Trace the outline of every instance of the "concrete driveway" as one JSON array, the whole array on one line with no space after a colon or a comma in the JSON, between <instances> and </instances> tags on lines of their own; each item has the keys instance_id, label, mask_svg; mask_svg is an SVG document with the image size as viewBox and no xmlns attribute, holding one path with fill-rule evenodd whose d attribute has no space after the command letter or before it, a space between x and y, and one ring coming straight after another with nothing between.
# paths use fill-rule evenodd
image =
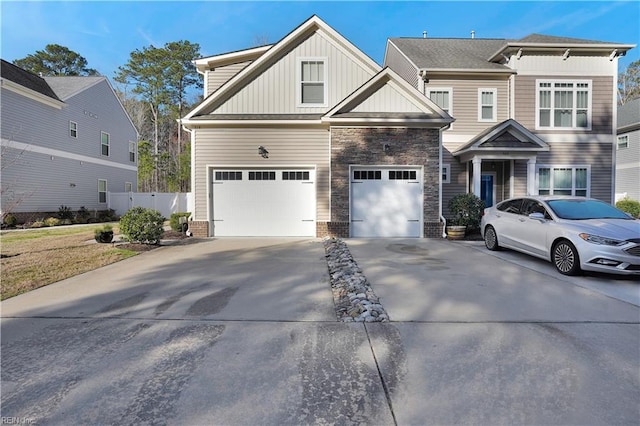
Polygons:
<instances>
[{"instance_id":1,"label":"concrete driveway","mask_svg":"<svg viewBox=\"0 0 640 426\"><path fill-rule=\"evenodd\" d=\"M191 245L162 248L2 302L2 418L39 424L181 424L199 425L310 424L637 424L640 413L640 311L638 306L495 257L468 245L438 240L347 240L348 245L392 319L392 323L352 324L337 323L323 249L319 240L221 239Z\"/></svg>"}]
</instances>

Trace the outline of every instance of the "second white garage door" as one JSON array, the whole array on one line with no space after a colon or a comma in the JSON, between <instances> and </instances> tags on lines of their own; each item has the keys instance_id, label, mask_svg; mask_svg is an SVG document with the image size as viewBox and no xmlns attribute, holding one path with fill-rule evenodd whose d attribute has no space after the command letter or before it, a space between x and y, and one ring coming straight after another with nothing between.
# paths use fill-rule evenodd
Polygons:
<instances>
[{"instance_id":1,"label":"second white garage door","mask_svg":"<svg viewBox=\"0 0 640 426\"><path fill-rule=\"evenodd\" d=\"M212 174L212 191L213 195L212 222L214 236L307 236L314 237L316 233L315 169L213 169Z\"/></svg>"},{"instance_id":2,"label":"second white garage door","mask_svg":"<svg viewBox=\"0 0 640 426\"><path fill-rule=\"evenodd\" d=\"M422 237L423 188L422 169L418 167L396 168L352 167L350 171L351 237Z\"/></svg>"}]
</instances>

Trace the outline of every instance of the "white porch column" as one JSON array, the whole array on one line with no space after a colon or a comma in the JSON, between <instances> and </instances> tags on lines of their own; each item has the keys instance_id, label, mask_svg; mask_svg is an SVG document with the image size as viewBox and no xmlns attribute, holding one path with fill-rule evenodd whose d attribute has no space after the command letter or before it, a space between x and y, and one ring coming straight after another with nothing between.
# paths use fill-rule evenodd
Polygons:
<instances>
[{"instance_id":1,"label":"white porch column","mask_svg":"<svg viewBox=\"0 0 640 426\"><path fill-rule=\"evenodd\" d=\"M536 157L533 157L528 160L527 165L527 195L535 195L535 179L536 161Z\"/></svg>"},{"instance_id":2,"label":"white porch column","mask_svg":"<svg viewBox=\"0 0 640 426\"><path fill-rule=\"evenodd\" d=\"M472 190L473 188L473 194L479 197L481 196L481 169L482 159L478 157L474 156L472 160L472 167L473 185Z\"/></svg>"}]
</instances>

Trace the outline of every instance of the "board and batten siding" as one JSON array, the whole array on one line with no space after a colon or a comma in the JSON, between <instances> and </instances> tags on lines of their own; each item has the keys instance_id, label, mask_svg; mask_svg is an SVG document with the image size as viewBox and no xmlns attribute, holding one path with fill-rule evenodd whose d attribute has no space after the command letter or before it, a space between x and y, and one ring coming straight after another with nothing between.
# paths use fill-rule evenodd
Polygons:
<instances>
[{"instance_id":1,"label":"board and batten siding","mask_svg":"<svg viewBox=\"0 0 640 426\"><path fill-rule=\"evenodd\" d=\"M394 88L388 85L387 84L370 96L363 102L351 110L351 112L386 112L419 113L423 112L417 106Z\"/></svg>"},{"instance_id":2,"label":"board and batten siding","mask_svg":"<svg viewBox=\"0 0 640 426\"><path fill-rule=\"evenodd\" d=\"M529 129L539 134L552 133L587 134L612 134L613 112L613 76L602 76L588 77L576 75L572 76L543 76L517 75L515 79L515 115L514 119ZM536 99L537 93L536 80L590 80L592 84L592 126L591 131L574 129L566 130L555 129L547 130L535 130L536 108Z\"/></svg>"},{"instance_id":3,"label":"board and batten siding","mask_svg":"<svg viewBox=\"0 0 640 426\"><path fill-rule=\"evenodd\" d=\"M481 79L466 77L462 77L454 79L440 79L432 78L425 86L425 94L428 98L429 90L436 88L451 88L453 92L451 107L451 115L456 119L450 129L445 132L448 134L477 134L509 118L509 84L508 79ZM495 88L497 91L497 99L496 122L482 122L478 120L479 97L478 88L490 89Z\"/></svg>"},{"instance_id":4,"label":"board and batten siding","mask_svg":"<svg viewBox=\"0 0 640 426\"><path fill-rule=\"evenodd\" d=\"M406 56L402 54L394 44L388 41L387 44L387 49L385 57L385 62L384 66L388 66L410 84L417 89L419 88L418 79L418 69L408 60Z\"/></svg>"},{"instance_id":5,"label":"board and batten siding","mask_svg":"<svg viewBox=\"0 0 640 426\"><path fill-rule=\"evenodd\" d=\"M214 92L238 73L253 61L245 61L243 62L227 65L215 68L206 72L205 81L205 98L209 95Z\"/></svg>"},{"instance_id":6,"label":"board and batten siding","mask_svg":"<svg viewBox=\"0 0 640 426\"><path fill-rule=\"evenodd\" d=\"M371 71L362 67L349 56L320 34L316 32L302 42L243 87L217 109L214 113L227 114L281 114L304 113L320 113L325 112L349 95L373 76ZM328 99L326 99L327 107L299 107L297 101L297 89L299 58L326 58L325 68Z\"/></svg>"},{"instance_id":7,"label":"board and batten siding","mask_svg":"<svg viewBox=\"0 0 640 426\"><path fill-rule=\"evenodd\" d=\"M226 129L195 129L195 159L194 170L195 216L196 220L210 220L207 216L207 205L211 192L207 186L207 175L210 171L209 166L236 167L240 169L255 167L265 168L309 166L316 166L316 179L317 221L329 221L329 172L330 156L329 151L330 135L328 130L319 128L283 128L279 129L263 128L230 128ZM269 159L258 156L257 148L261 145L269 151Z\"/></svg>"}]
</instances>

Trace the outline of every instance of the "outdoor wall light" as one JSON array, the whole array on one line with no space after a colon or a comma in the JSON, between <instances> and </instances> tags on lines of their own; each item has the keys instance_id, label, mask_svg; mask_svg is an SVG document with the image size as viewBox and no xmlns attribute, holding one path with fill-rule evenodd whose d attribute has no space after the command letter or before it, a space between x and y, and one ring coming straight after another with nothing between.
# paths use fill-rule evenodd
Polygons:
<instances>
[{"instance_id":1,"label":"outdoor wall light","mask_svg":"<svg viewBox=\"0 0 640 426\"><path fill-rule=\"evenodd\" d=\"M267 149L262 146L259 146L258 149L258 153L261 157L265 158L269 158L269 153Z\"/></svg>"},{"instance_id":2,"label":"outdoor wall light","mask_svg":"<svg viewBox=\"0 0 640 426\"><path fill-rule=\"evenodd\" d=\"M386 155L390 155L391 153L391 147L390 145L385 143L384 145L383 143L383 150Z\"/></svg>"}]
</instances>

